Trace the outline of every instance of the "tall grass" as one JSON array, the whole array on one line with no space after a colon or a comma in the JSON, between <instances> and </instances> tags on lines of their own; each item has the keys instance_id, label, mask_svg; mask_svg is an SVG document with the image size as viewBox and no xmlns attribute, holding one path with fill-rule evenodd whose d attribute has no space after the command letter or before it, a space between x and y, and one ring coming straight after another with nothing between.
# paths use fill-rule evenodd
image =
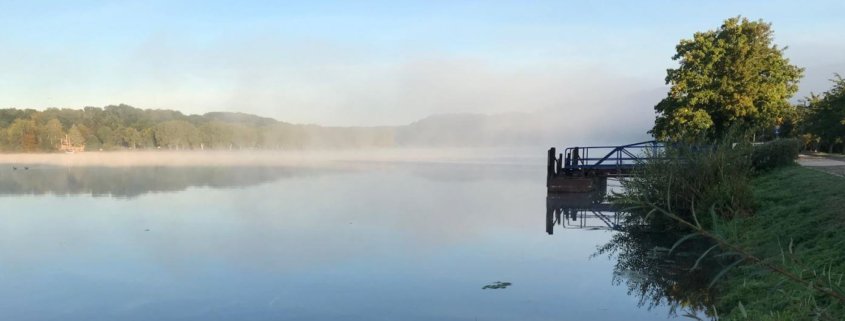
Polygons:
<instances>
[{"instance_id":1,"label":"tall grass","mask_svg":"<svg viewBox=\"0 0 845 321\"><path fill-rule=\"evenodd\" d=\"M639 166L631 177L622 181L625 193L614 195L613 202L623 208L630 208L631 218L661 229L686 229L675 221L664 216L647 214L653 213L653 207L666 209L681 218L692 221L695 213L706 213L712 210L723 218L729 219L735 216L749 215L753 209L754 203L750 185L750 178L753 171L750 144L736 144L726 141L712 145L695 147L683 146L670 146Z\"/></svg>"},{"instance_id":2,"label":"tall grass","mask_svg":"<svg viewBox=\"0 0 845 321\"><path fill-rule=\"evenodd\" d=\"M713 245L699 250L694 261L688 268L688 277L701 277L701 273L693 274L704 264L718 267L715 273L707 274L711 280L707 287L728 287L728 292L735 293L736 283L725 282L725 278L738 266L754 275L774 275L772 289L790 289L782 293L807 303L800 305L808 318L827 320L837 320L845 316L831 314L831 311L840 311L845 299L845 291L842 287L842 271L833 271L830 266L814 267L794 252L792 242L784 244L777 256L748 246L737 222L749 222L757 209L751 181L756 175L793 163L797 152L797 141L783 140L756 146L726 141L702 147L670 147L639 167L632 177L623 181L624 192L613 197L612 201L630 213L623 222L622 234L640 230L644 225L649 231L675 236L674 244L665 251L670 255L692 239L706 239ZM779 311L747 311L745 306L759 297L732 298L726 301L703 299L697 301L712 303L714 307L707 309L718 319L717 311L729 311L732 318L743 319L750 315L775 320L787 320L780 315L796 316L794 312L783 314Z\"/></svg>"}]
</instances>

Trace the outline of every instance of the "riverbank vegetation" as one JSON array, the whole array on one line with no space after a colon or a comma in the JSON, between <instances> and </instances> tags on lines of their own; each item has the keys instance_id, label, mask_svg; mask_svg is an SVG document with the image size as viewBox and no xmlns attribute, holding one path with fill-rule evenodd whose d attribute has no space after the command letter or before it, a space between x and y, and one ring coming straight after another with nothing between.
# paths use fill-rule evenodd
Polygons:
<instances>
[{"instance_id":1,"label":"riverbank vegetation","mask_svg":"<svg viewBox=\"0 0 845 321\"><path fill-rule=\"evenodd\" d=\"M838 230L845 215L839 207L845 199L845 179L796 166L791 162L797 156L799 141L790 138L760 145L726 143L704 148L669 148L662 157L644 164L632 177L623 181L624 192L612 200L629 213L620 225L620 231L599 253L616 254L619 260L615 269L618 275L637 275L626 279L629 289L650 305L664 303L704 312L714 318L742 320L751 315L750 320L798 320L810 318L838 320L845 314L845 282L845 254L840 250L845 243L845 235Z\"/></svg>"},{"instance_id":2,"label":"riverbank vegetation","mask_svg":"<svg viewBox=\"0 0 845 321\"><path fill-rule=\"evenodd\" d=\"M612 200L628 213L612 240L598 252L617 255L616 273L642 301L651 305L669 303L672 307L689 309L687 316L699 319L703 314L714 319L743 320L845 320L845 233L841 232L845 215L840 205L845 204L845 179L794 165L800 148L837 150L845 137L845 81L837 76L833 89L820 95L813 95L800 105L789 104L803 70L783 58L783 50L772 43L773 35L770 24L732 17L718 29L694 34L693 39L680 41L675 58L681 66L667 71L668 96L655 106L657 116L651 133L657 138L671 142L664 151L642 164L631 177L623 180L624 191Z\"/></svg>"},{"instance_id":3,"label":"riverbank vegetation","mask_svg":"<svg viewBox=\"0 0 845 321\"><path fill-rule=\"evenodd\" d=\"M845 249L845 212L841 209L845 201L845 179L818 171L797 166L785 166L756 177L751 182L756 209L753 215L730 222L730 229L736 232L727 240L736 246L750 250L766 264L781 268L798 279L792 280L782 273L758 264L749 264L730 270L724 282L718 286L721 290L720 305L726 319L771 320L841 320L845 315Z\"/></svg>"}]
</instances>

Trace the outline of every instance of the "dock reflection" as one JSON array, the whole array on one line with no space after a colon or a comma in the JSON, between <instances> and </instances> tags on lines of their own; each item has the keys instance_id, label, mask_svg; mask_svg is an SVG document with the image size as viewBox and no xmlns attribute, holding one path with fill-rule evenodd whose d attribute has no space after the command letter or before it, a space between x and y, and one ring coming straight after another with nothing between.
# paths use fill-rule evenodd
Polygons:
<instances>
[{"instance_id":1,"label":"dock reflection","mask_svg":"<svg viewBox=\"0 0 845 321\"><path fill-rule=\"evenodd\" d=\"M619 228L619 222L618 211L607 201L608 191L608 180L603 178L595 191L588 193L548 193L546 199L546 232L553 236L555 228L564 229L615 230ZM611 180L611 190L616 187L613 183L619 183L615 180Z\"/></svg>"}]
</instances>

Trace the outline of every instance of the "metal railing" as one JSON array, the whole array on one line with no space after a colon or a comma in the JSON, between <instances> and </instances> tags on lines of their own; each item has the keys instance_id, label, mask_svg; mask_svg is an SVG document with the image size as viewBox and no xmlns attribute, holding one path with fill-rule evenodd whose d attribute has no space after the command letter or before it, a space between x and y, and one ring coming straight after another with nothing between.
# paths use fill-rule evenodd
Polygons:
<instances>
[{"instance_id":1,"label":"metal railing","mask_svg":"<svg viewBox=\"0 0 845 321\"><path fill-rule=\"evenodd\" d=\"M647 141L619 146L605 146L571 147L565 149L563 154L555 155L555 148L549 149L549 162L548 167L549 173L549 177L554 177L563 173L570 174L577 172L582 172L602 170L607 172L612 171L622 171L629 170L641 162L657 155L662 151L665 146L664 143L656 141Z\"/></svg>"},{"instance_id":2,"label":"metal railing","mask_svg":"<svg viewBox=\"0 0 845 321\"><path fill-rule=\"evenodd\" d=\"M627 168L634 166L646 159L655 155L664 147L663 143L656 141L646 141L637 143L619 146L603 146L575 147L565 148L564 170L579 170Z\"/></svg>"}]
</instances>

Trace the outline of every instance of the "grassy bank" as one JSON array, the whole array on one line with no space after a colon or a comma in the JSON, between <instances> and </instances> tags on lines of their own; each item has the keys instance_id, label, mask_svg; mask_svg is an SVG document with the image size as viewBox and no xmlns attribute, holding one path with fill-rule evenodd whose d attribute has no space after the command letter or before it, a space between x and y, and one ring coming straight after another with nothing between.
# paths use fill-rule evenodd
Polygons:
<instances>
[{"instance_id":1,"label":"grassy bank","mask_svg":"<svg viewBox=\"0 0 845 321\"><path fill-rule=\"evenodd\" d=\"M789 166L775 169L752 179L751 184L756 206L754 215L733 220L736 230L735 241L759 257L786 268L808 280L814 279L832 289L844 285L845 263L845 179L825 173L798 166ZM808 320L817 319L845 320L845 309L841 301L809 290L808 285L785 281L783 276L755 265L748 265L732 270L719 287L722 293L719 300L723 318L742 320Z\"/></svg>"},{"instance_id":2,"label":"grassy bank","mask_svg":"<svg viewBox=\"0 0 845 321\"><path fill-rule=\"evenodd\" d=\"M798 149L795 140L781 140L759 145L723 143L706 148L681 148L667 149L664 156L645 163L632 176L623 181L624 192L614 198L614 202L631 213L623 219L619 234L604 248L618 254L617 274L638 276L627 279L628 287L643 298L664 296L659 302L667 302L681 309L703 311L706 315L723 320L845 320L845 190L845 178L794 164ZM668 240L657 242L650 235L659 235ZM659 273L649 273L655 266L664 267ZM704 282L689 282L695 278Z\"/></svg>"}]
</instances>

